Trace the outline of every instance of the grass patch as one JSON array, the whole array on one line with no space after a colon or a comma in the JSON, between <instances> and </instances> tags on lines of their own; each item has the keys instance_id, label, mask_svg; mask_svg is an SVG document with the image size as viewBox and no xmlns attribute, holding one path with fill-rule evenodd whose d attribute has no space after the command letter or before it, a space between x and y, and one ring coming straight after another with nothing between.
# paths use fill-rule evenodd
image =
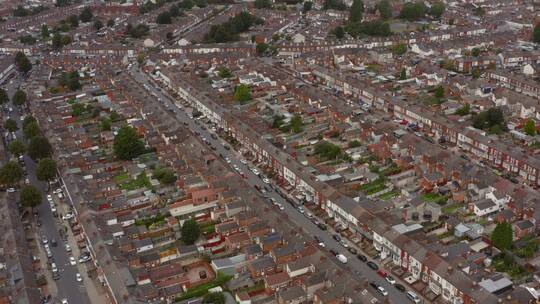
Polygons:
<instances>
[{"instance_id":1,"label":"grass patch","mask_svg":"<svg viewBox=\"0 0 540 304\"><path fill-rule=\"evenodd\" d=\"M201 297L207 294L209 289L223 285L233 277L224 274L218 271L217 277L213 281L194 287L189 289L181 296L176 298L175 301L177 302L188 299L196 297Z\"/></svg>"},{"instance_id":2,"label":"grass patch","mask_svg":"<svg viewBox=\"0 0 540 304\"><path fill-rule=\"evenodd\" d=\"M457 210L461 208L461 204L457 203L456 204L452 204L444 207L440 210L445 214L453 214L457 212Z\"/></svg>"},{"instance_id":3,"label":"grass patch","mask_svg":"<svg viewBox=\"0 0 540 304\"><path fill-rule=\"evenodd\" d=\"M358 187L358 190L361 191L367 195L370 195L381 191L385 189L386 188L384 179L382 178L378 178L377 180L364 184Z\"/></svg>"},{"instance_id":4,"label":"grass patch","mask_svg":"<svg viewBox=\"0 0 540 304\"><path fill-rule=\"evenodd\" d=\"M151 185L149 177L147 176L145 172L144 172L136 176L138 177L127 182L121 184L120 187L122 189L128 191L134 190L145 187L150 189Z\"/></svg>"},{"instance_id":5,"label":"grass patch","mask_svg":"<svg viewBox=\"0 0 540 304\"><path fill-rule=\"evenodd\" d=\"M136 225L139 226L145 225L148 229L158 226L164 223L165 223L165 219L170 215L168 214L161 214L159 213L154 216L141 219L137 219L135 222Z\"/></svg>"},{"instance_id":6,"label":"grass patch","mask_svg":"<svg viewBox=\"0 0 540 304\"><path fill-rule=\"evenodd\" d=\"M500 272L504 272L511 276L515 280L521 279L528 274L525 269L516 263L512 256L502 253L493 258L492 265L496 271Z\"/></svg>"},{"instance_id":7,"label":"grass patch","mask_svg":"<svg viewBox=\"0 0 540 304\"><path fill-rule=\"evenodd\" d=\"M129 175L127 173L123 173L118 175L113 178L116 183L122 183L122 182L127 180L128 178L129 180Z\"/></svg>"},{"instance_id":8,"label":"grass patch","mask_svg":"<svg viewBox=\"0 0 540 304\"><path fill-rule=\"evenodd\" d=\"M390 191L379 196L378 197L379 199L384 200L389 200L394 198L398 196L399 195L399 191L395 190L394 191Z\"/></svg>"},{"instance_id":9,"label":"grass patch","mask_svg":"<svg viewBox=\"0 0 540 304\"><path fill-rule=\"evenodd\" d=\"M442 205L446 203L448 199L448 196L444 196L437 193L426 193L421 196L421 199L426 202L433 202Z\"/></svg>"}]
</instances>

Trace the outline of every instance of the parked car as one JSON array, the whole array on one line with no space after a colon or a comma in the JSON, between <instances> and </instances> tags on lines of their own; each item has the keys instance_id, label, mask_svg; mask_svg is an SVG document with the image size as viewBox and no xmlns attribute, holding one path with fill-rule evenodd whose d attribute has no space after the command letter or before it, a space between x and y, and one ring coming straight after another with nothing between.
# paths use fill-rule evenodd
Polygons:
<instances>
[{"instance_id":1,"label":"parked car","mask_svg":"<svg viewBox=\"0 0 540 304\"><path fill-rule=\"evenodd\" d=\"M387 282L391 284L392 285L396 284L396 280L391 276L387 275L385 278Z\"/></svg>"},{"instance_id":2,"label":"parked car","mask_svg":"<svg viewBox=\"0 0 540 304\"><path fill-rule=\"evenodd\" d=\"M394 286L398 291L403 292L407 289L402 285L400 284L395 284Z\"/></svg>"},{"instance_id":3,"label":"parked car","mask_svg":"<svg viewBox=\"0 0 540 304\"><path fill-rule=\"evenodd\" d=\"M335 249L330 249L329 252L335 256L338 254L337 251L333 250Z\"/></svg>"},{"instance_id":4,"label":"parked car","mask_svg":"<svg viewBox=\"0 0 540 304\"><path fill-rule=\"evenodd\" d=\"M416 303L420 303L421 300L420 299L417 294L411 291L408 291L407 294L407 298L409 298L412 302Z\"/></svg>"},{"instance_id":5,"label":"parked car","mask_svg":"<svg viewBox=\"0 0 540 304\"><path fill-rule=\"evenodd\" d=\"M341 237L337 234L335 234L331 237L334 237L332 238L338 242L342 241L341 240Z\"/></svg>"},{"instance_id":6,"label":"parked car","mask_svg":"<svg viewBox=\"0 0 540 304\"><path fill-rule=\"evenodd\" d=\"M358 254L357 257L360 261L365 262L363 263L367 262L367 258L366 256L362 254Z\"/></svg>"},{"instance_id":7,"label":"parked car","mask_svg":"<svg viewBox=\"0 0 540 304\"><path fill-rule=\"evenodd\" d=\"M326 225L321 223L320 223L316 226L318 226L318 228L324 231L326 231L328 229Z\"/></svg>"},{"instance_id":8,"label":"parked car","mask_svg":"<svg viewBox=\"0 0 540 304\"><path fill-rule=\"evenodd\" d=\"M377 289L376 289L381 295L386 296L388 295L388 292L383 288L385 287L380 286L379 285Z\"/></svg>"},{"instance_id":9,"label":"parked car","mask_svg":"<svg viewBox=\"0 0 540 304\"><path fill-rule=\"evenodd\" d=\"M369 267L374 270L378 270L379 269L378 265L371 261L370 261L368 262L367 263L368 267Z\"/></svg>"},{"instance_id":10,"label":"parked car","mask_svg":"<svg viewBox=\"0 0 540 304\"><path fill-rule=\"evenodd\" d=\"M384 278L386 278L388 275L385 271L381 269L382 270L378 270L377 273L378 275Z\"/></svg>"}]
</instances>

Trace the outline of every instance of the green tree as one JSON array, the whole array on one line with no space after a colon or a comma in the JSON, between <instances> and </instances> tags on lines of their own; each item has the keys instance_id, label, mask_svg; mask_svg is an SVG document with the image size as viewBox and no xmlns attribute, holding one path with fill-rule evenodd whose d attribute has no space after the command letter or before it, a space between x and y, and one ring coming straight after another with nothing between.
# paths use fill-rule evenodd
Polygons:
<instances>
[{"instance_id":1,"label":"green tree","mask_svg":"<svg viewBox=\"0 0 540 304\"><path fill-rule=\"evenodd\" d=\"M176 4L174 4L170 7L169 12L170 16L173 18L178 17L182 15L182 12Z\"/></svg>"},{"instance_id":2,"label":"green tree","mask_svg":"<svg viewBox=\"0 0 540 304\"><path fill-rule=\"evenodd\" d=\"M224 304L226 303L224 294L221 292L211 292L207 294L206 294L203 299L202 302L204 304Z\"/></svg>"},{"instance_id":3,"label":"green tree","mask_svg":"<svg viewBox=\"0 0 540 304\"><path fill-rule=\"evenodd\" d=\"M302 10L304 14L311 10L313 5L313 2L311 1L304 1L303 5L303 9Z\"/></svg>"},{"instance_id":4,"label":"green tree","mask_svg":"<svg viewBox=\"0 0 540 304\"><path fill-rule=\"evenodd\" d=\"M426 13L427 9L424 3L422 2L409 2L404 4L401 10L400 14L400 18L412 21L418 20L424 17Z\"/></svg>"},{"instance_id":5,"label":"green tree","mask_svg":"<svg viewBox=\"0 0 540 304\"><path fill-rule=\"evenodd\" d=\"M37 125L37 121L33 116L29 115L25 117L22 123L23 130L28 124L32 123L36 123Z\"/></svg>"},{"instance_id":6,"label":"green tree","mask_svg":"<svg viewBox=\"0 0 540 304\"><path fill-rule=\"evenodd\" d=\"M406 80L407 78L407 73L405 68L402 68L400 74L400 80Z\"/></svg>"},{"instance_id":7,"label":"green tree","mask_svg":"<svg viewBox=\"0 0 540 304\"><path fill-rule=\"evenodd\" d=\"M179 5L181 8L189 10L193 8L194 4L195 3L191 0L183 0Z\"/></svg>"},{"instance_id":8,"label":"green tree","mask_svg":"<svg viewBox=\"0 0 540 304\"><path fill-rule=\"evenodd\" d=\"M242 104L247 102L251 100L252 99L249 87L248 86L244 84L241 84L237 86L234 93L234 100L235 100Z\"/></svg>"},{"instance_id":9,"label":"green tree","mask_svg":"<svg viewBox=\"0 0 540 304\"><path fill-rule=\"evenodd\" d=\"M114 19L109 19L107 22L107 27L112 27L116 24L115 23Z\"/></svg>"},{"instance_id":10,"label":"green tree","mask_svg":"<svg viewBox=\"0 0 540 304\"><path fill-rule=\"evenodd\" d=\"M533 31L532 38L533 42L538 43L540 43L540 23L536 24Z\"/></svg>"},{"instance_id":11,"label":"green tree","mask_svg":"<svg viewBox=\"0 0 540 304\"><path fill-rule=\"evenodd\" d=\"M156 23L159 24L168 24L172 23L172 18L169 12L167 11L160 13L156 18Z\"/></svg>"},{"instance_id":12,"label":"green tree","mask_svg":"<svg viewBox=\"0 0 540 304\"><path fill-rule=\"evenodd\" d=\"M12 186L18 183L23 177L24 172L18 163L13 161L9 161L3 165L0 169L0 182L4 185Z\"/></svg>"},{"instance_id":13,"label":"green tree","mask_svg":"<svg viewBox=\"0 0 540 304\"><path fill-rule=\"evenodd\" d=\"M328 160L337 159L340 155L341 157L341 148L338 146L326 141L319 141L315 146L315 152L319 157L324 158Z\"/></svg>"},{"instance_id":14,"label":"green tree","mask_svg":"<svg viewBox=\"0 0 540 304\"><path fill-rule=\"evenodd\" d=\"M298 133L302 132L303 121L300 115L297 114L291 119L290 124L291 129L294 133Z\"/></svg>"},{"instance_id":15,"label":"green tree","mask_svg":"<svg viewBox=\"0 0 540 304\"><path fill-rule=\"evenodd\" d=\"M77 28L79 25L79 17L76 15L70 15L67 19L67 21L72 28Z\"/></svg>"},{"instance_id":16,"label":"green tree","mask_svg":"<svg viewBox=\"0 0 540 304\"><path fill-rule=\"evenodd\" d=\"M140 52L137 56L137 59L136 59L139 64L143 64L145 60L145 54L141 53Z\"/></svg>"},{"instance_id":17,"label":"green tree","mask_svg":"<svg viewBox=\"0 0 540 304\"><path fill-rule=\"evenodd\" d=\"M434 96L438 98L444 98L445 96L445 91L443 86L440 85L438 86L434 89Z\"/></svg>"},{"instance_id":18,"label":"green tree","mask_svg":"<svg viewBox=\"0 0 540 304\"><path fill-rule=\"evenodd\" d=\"M402 55L406 53L408 48L407 49L407 45L403 43L400 43L393 46L392 47L392 53L396 55Z\"/></svg>"},{"instance_id":19,"label":"green tree","mask_svg":"<svg viewBox=\"0 0 540 304\"><path fill-rule=\"evenodd\" d=\"M48 39L50 36L50 34L48 26L45 24L44 23L41 27L41 35L43 39Z\"/></svg>"},{"instance_id":20,"label":"green tree","mask_svg":"<svg viewBox=\"0 0 540 304\"><path fill-rule=\"evenodd\" d=\"M38 180L43 181L49 181L55 177L57 176L57 165L56 161L50 158L43 158L39 160L36 170L36 176Z\"/></svg>"},{"instance_id":21,"label":"green tree","mask_svg":"<svg viewBox=\"0 0 540 304\"><path fill-rule=\"evenodd\" d=\"M353 148L360 147L362 145L360 141L356 140L353 140L348 143L348 148Z\"/></svg>"},{"instance_id":22,"label":"green tree","mask_svg":"<svg viewBox=\"0 0 540 304\"><path fill-rule=\"evenodd\" d=\"M523 130L527 135L531 136L535 136L536 134L536 127L535 123L532 119L528 119L525 124L523 128Z\"/></svg>"},{"instance_id":23,"label":"green tree","mask_svg":"<svg viewBox=\"0 0 540 304\"><path fill-rule=\"evenodd\" d=\"M52 147L48 140L44 137L42 136L36 136L32 138L31 138L27 148L28 152L28 155L35 161L36 161L43 158L50 157L52 153Z\"/></svg>"},{"instance_id":24,"label":"green tree","mask_svg":"<svg viewBox=\"0 0 540 304\"><path fill-rule=\"evenodd\" d=\"M32 185L26 185L21 188L20 198L21 204L25 207L29 207L33 209L35 207L39 206L43 200L41 192L35 187Z\"/></svg>"},{"instance_id":25,"label":"green tree","mask_svg":"<svg viewBox=\"0 0 540 304\"><path fill-rule=\"evenodd\" d=\"M26 103L27 101L27 96L25 92L20 89L18 89L14 94L12 98L13 103L16 105L20 106Z\"/></svg>"},{"instance_id":26,"label":"green tree","mask_svg":"<svg viewBox=\"0 0 540 304\"><path fill-rule=\"evenodd\" d=\"M389 1L387 0L381 0L376 6L376 8L379 12L382 19L384 20L388 19L392 17L392 8Z\"/></svg>"},{"instance_id":27,"label":"green tree","mask_svg":"<svg viewBox=\"0 0 540 304\"><path fill-rule=\"evenodd\" d=\"M254 3L255 8L260 9L268 9L272 8L272 2L269 0L255 0Z\"/></svg>"},{"instance_id":28,"label":"green tree","mask_svg":"<svg viewBox=\"0 0 540 304\"><path fill-rule=\"evenodd\" d=\"M25 138L29 140L30 139L40 135L41 133L41 131L37 122L27 123L23 128L23 134L25 137Z\"/></svg>"},{"instance_id":29,"label":"green tree","mask_svg":"<svg viewBox=\"0 0 540 304\"><path fill-rule=\"evenodd\" d=\"M181 228L181 236L182 240L185 244L190 245L194 244L195 242L199 237L201 232L199 224L194 220L192 219L187 219L183 224Z\"/></svg>"},{"instance_id":30,"label":"green tree","mask_svg":"<svg viewBox=\"0 0 540 304\"><path fill-rule=\"evenodd\" d=\"M85 23L91 21L93 17L93 14L90 8L91 7L85 7L81 12L79 16L81 22Z\"/></svg>"},{"instance_id":31,"label":"green tree","mask_svg":"<svg viewBox=\"0 0 540 304\"><path fill-rule=\"evenodd\" d=\"M260 56L264 55L267 50L268 50L269 46L268 44L264 43L258 43L256 46L256 51L259 56Z\"/></svg>"},{"instance_id":32,"label":"green tree","mask_svg":"<svg viewBox=\"0 0 540 304\"><path fill-rule=\"evenodd\" d=\"M4 124L4 128L10 132L14 132L14 131L18 130L17 122L13 119L10 118L6 120Z\"/></svg>"},{"instance_id":33,"label":"green tree","mask_svg":"<svg viewBox=\"0 0 540 304\"><path fill-rule=\"evenodd\" d=\"M62 72L61 76L59 80L59 84L68 88L69 90L74 91L81 89L82 85L80 83L80 77L78 71L74 70L72 71L66 72Z\"/></svg>"},{"instance_id":34,"label":"green tree","mask_svg":"<svg viewBox=\"0 0 540 304\"><path fill-rule=\"evenodd\" d=\"M177 177L174 171L170 169L164 168L157 168L153 173L154 177L160 181L160 183L167 185L173 184L177 179Z\"/></svg>"},{"instance_id":35,"label":"green tree","mask_svg":"<svg viewBox=\"0 0 540 304\"><path fill-rule=\"evenodd\" d=\"M19 156L25 153L26 148L24 144L21 140L17 139L9 143L8 148L8 149L12 155Z\"/></svg>"},{"instance_id":36,"label":"green tree","mask_svg":"<svg viewBox=\"0 0 540 304\"><path fill-rule=\"evenodd\" d=\"M496 225L496 226L491 235L491 240L494 246L502 250L507 250L512 247L513 239L513 233L511 224L507 222L503 222Z\"/></svg>"},{"instance_id":37,"label":"green tree","mask_svg":"<svg viewBox=\"0 0 540 304\"><path fill-rule=\"evenodd\" d=\"M481 7L477 7L474 9L474 13L476 16L480 16L480 17L485 15L485 10Z\"/></svg>"},{"instance_id":38,"label":"green tree","mask_svg":"<svg viewBox=\"0 0 540 304\"><path fill-rule=\"evenodd\" d=\"M117 134L115 137L113 145L113 150L115 154L119 159L126 160L130 160L139 156L145 152L145 146L143 142L139 137L135 129L129 126L124 126L119 129Z\"/></svg>"},{"instance_id":39,"label":"green tree","mask_svg":"<svg viewBox=\"0 0 540 304\"><path fill-rule=\"evenodd\" d=\"M229 78L233 76L232 74L227 68L223 67L219 69L218 74L221 78Z\"/></svg>"},{"instance_id":40,"label":"green tree","mask_svg":"<svg viewBox=\"0 0 540 304\"><path fill-rule=\"evenodd\" d=\"M337 37L336 38L340 40L344 38L345 35L345 31L343 27L342 26L338 26L333 30L333 34Z\"/></svg>"},{"instance_id":41,"label":"green tree","mask_svg":"<svg viewBox=\"0 0 540 304\"><path fill-rule=\"evenodd\" d=\"M496 107L497 108L491 108L486 111L481 112L473 118L473 127L491 132L496 134L506 130L506 126L504 116L500 108Z\"/></svg>"},{"instance_id":42,"label":"green tree","mask_svg":"<svg viewBox=\"0 0 540 304\"><path fill-rule=\"evenodd\" d=\"M101 121L100 126L102 131L110 131L111 129L111 125L112 123L110 118L103 118Z\"/></svg>"},{"instance_id":43,"label":"green tree","mask_svg":"<svg viewBox=\"0 0 540 304\"><path fill-rule=\"evenodd\" d=\"M440 19L446 8L444 3L439 1L433 3L428 13L436 19Z\"/></svg>"},{"instance_id":44,"label":"green tree","mask_svg":"<svg viewBox=\"0 0 540 304\"><path fill-rule=\"evenodd\" d=\"M8 94L6 90L2 88L0 88L0 105L9 102L9 98Z\"/></svg>"},{"instance_id":45,"label":"green tree","mask_svg":"<svg viewBox=\"0 0 540 304\"><path fill-rule=\"evenodd\" d=\"M362 15L364 11L364 5L362 0L353 0L353 2L350 9L349 22L360 22L362 19Z\"/></svg>"},{"instance_id":46,"label":"green tree","mask_svg":"<svg viewBox=\"0 0 540 304\"><path fill-rule=\"evenodd\" d=\"M347 7L343 1L339 0L324 0L323 5L323 9L326 10L335 9L333 10L338 10L342 11L347 9Z\"/></svg>"},{"instance_id":47,"label":"green tree","mask_svg":"<svg viewBox=\"0 0 540 304\"><path fill-rule=\"evenodd\" d=\"M103 29L103 25L102 21L101 21L98 19L96 19L93 24L94 29L97 31L99 31L102 27Z\"/></svg>"},{"instance_id":48,"label":"green tree","mask_svg":"<svg viewBox=\"0 0 540 304\"><path fill-rule=\"evenodd\" d=\"M471 51L471 55L474 57L478 57L480 55L481 51L479 48L473 48Z\"/></svg>"},{"instance_id":49,"label":"green tree","mask_svg":"<svg viewBox=\"0 0 540 304\"><path fill-rule=\"evenodd\" d=\"M23 73L26 73L32 69L32 65L30 61L27 57L23 52L17 52L15 58L15 64L18 70Z\"/></svg>"},{"instance_id":50,"label":"green tree","mask_svg":"<svg viewBox=\"0 0 540 304\"><path fill-rule=\"evenodd\" d=\"M481 71L477 68L476 68L472 70L471 75L473 79L478 79L481 75Z\"/></svg>"},{"instance_id":51,"label":"green tree","mask_svg":"<svg viewBox=\"0 0 540 304\"><path fill-rule=\"evenodd\" d=\"M467 103L464 105L456 111L456 114L462 116L468 115L470 112L470 105L471 104Z\"/></svg>"}]
</instances>

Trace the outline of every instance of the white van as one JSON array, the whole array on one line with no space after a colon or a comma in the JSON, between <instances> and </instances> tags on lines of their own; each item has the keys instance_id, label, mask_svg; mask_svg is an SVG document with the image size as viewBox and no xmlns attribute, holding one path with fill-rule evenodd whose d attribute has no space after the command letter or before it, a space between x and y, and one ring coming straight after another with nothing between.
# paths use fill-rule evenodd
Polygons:
<instances>
[{"instance_id":1,"label":"white van","mask_svg":"<svg viewBox=\"0 0 540 304\"><path fill-rule=\"evenodd\" d=\"M407 292L407 296L412 302L416 303L420 303L421 300L420 299L414 292L410 291Z\"/></svg>"}]
</instances>

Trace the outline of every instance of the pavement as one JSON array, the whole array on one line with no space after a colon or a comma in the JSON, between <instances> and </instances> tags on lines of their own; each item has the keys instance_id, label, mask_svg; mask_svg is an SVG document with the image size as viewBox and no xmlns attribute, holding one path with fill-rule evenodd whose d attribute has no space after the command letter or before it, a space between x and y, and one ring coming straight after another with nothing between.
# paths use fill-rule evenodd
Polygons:
<instances>
[{"instance_id":1,"label":"pavement","mask_svg":"<svg viewBox=\"0 0 540 304\"><path fill-rule=\"evenodd\" d=\"M333 249L346 256L348 260L346 266L340 263L333 255L329 254L339 267L357 274L360 280L374 281L379 285L384 287L388 293L388 297L384 297L376 292L372 287L369 287L370 291L382 302L387 298L392 303L409 303L410 301L403 293L399 291L365 264L359 260L334 239L329 231L322 231L305 216L299 212L276 192L272 191L268 195L284 206L283 212L287 215L289 220L302 228L309 235L316 236L325 243L326 250ZM212 132L208 128L202 129L202 122L199 124L195 123L195 119L190 119L187 114L175 105L171 96L162 90L157 89L157 84L147 75L146 75L135 66L129 70L130 75L138 82L144 84L148 84L155 94L161 98L163 105L167 103L169 109L177 109L174 114L176 119L182 123L186 122L188 127L194 132L199 132L201 138L204 137L216 148L215 153L220 154L231 159L230 166L235 165L239 167L245 175L245 181L251 186L256 186L263 187L266 185L259 176L252 173L248 166L241 163L242 156L237 152L232 149L228 150L223 147L228 144L220 138L214 139L211 136Z\"/></svg>"},{"instance_id":2,"label":"pavement","mask_svg":"<svg viewBox=\"0 0 540 304\"><path fill-rule=\"evenodd\" d=\"M43 198L43 202L36 209L39 213L41 224L39 228L39 237L46 236L49 241L55 239L58 244L56 247L50 246L53 255L53 259L59 269L60 277L57 281L51 280L50 272L46 276L48 279L48 289L51 293L56 291L56 294L52 294L54 300L58 302L62 299L67 299L69 303L74 303L81 304L92 303L89 298L84 285L76 281L76 272L82 273L78 266L70 266L69 261L70 253L66 252L62 239L58 231L60 227L58 219L53 216L47 198L47 191L48 187L47 183L37 180L36 173L37 164L29 156L25 155L24 159L30 183L40 190ZM18 75L11 81L3 87L7 90L9 96L12 96L16 89L25 81ZM9 116L17 121L19 129L16 133L17 139L24 139L22 131L22 124L19 111L13 109ZM47 269L47 258L41 260L44 264L42 268ZM39 246L44 246L41 242ZM56 199L58 206L58 197ZM42 247L39 251L43 251Z\"/></svg>"}]
</instances>

